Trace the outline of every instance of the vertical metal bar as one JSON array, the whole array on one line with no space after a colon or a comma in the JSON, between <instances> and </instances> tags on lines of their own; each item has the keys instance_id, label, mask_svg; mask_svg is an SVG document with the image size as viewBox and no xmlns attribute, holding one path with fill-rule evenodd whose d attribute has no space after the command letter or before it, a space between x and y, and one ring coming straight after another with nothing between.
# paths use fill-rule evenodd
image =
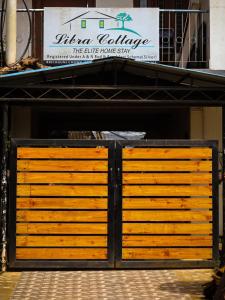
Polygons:
<instances>
[{"instance_id":1,"label":"vertical metal bar","mask_svg":"<svg viewBox=\"0 0 225 300\"><path fill-rule=\"evenodd\" d=\"M197 43L198 37L198 33L197 35L198 29L198 16L199 15L195 14L195 28L194 26L195 30L195 63L197 60L197 56L198 42Z\"/></svg>"},{"instance_id":2,"label":"vertical metal bar","mask_svg":"<svg viewBox=\"0 0 225 300\"><path fill-rule=\"evenodd\" d=\"M204 59L204 16L202 12L201 17L201 30L202 28L201 33L201 42L202 40L201 45L202 43L201 48L201 60L203 63Z\"/></svg>"},{"instance_id":3,"label":"vertical metal bar","mask_svg":"<svg viewBox=\"0 0 225 300\"><path fill-rule=\"evenodd\" d=\"M225 203L224 205L225 201L225 110L223 106L222 109L222 154L223 162L222 171L222 175L223 193L222 191L223 199L223 235L222 246L221 261L221 265L224 265L225 263Z\"/></svg>"},{"instance_id":4,"label":"vertical metal bar","mask_svg":"<svg viewBox=\"0 0 225 300\"><path fill-rule=\"evenodd\" d=\"M169 11L169 21L168 28L169 26L168 35L168 42L169 40L168 47L168 62L170 62L170 49L171 45L170 41L171 35L170 37L171 23L171 18L170 20L171 16L171 14Z\"/></svg>"},{"instance_id":5,"label":"vertical metal bar","mask_svg":"<svg viewBox=\"0 0 225 300\"><path fill-rule=\"evenodd\" d=\"M219 209L219 186L218 165L218 150L217 148L218 146L216 142L215 143L212 147L212 187L213 191L212 195L213 207L213 258L214 262L218 264L219 260Z\"/></svg>"},{"instance_id":6,"label":"vertical metal bar","mask_svg":"<svg viewBox=\"0 0 225 300\"><path fill-rule=\"evenodd\" d=\"M115 208L116 222L115 241L116 247L115 256L115 261L116 259L115 265L116 267L120 267L122 259L122 207L122 151L123 147L119 142L115 142L116 160L116 171L117 169L116 176L115 199Z\"/></svg>"},{"instance_id":7,"label":"vertical metal bar","mask_svg":"<svg viewBox=\"0 0 225 300\"><path fill-rule=\"evenodd\" d=\"M2 126L1 130L2 136L2 148L1 167L1 229L2 235L1 233L2 239L1 241L2 245L1 257L2 267L1 265L2 271L6 271L7 261L7 237L6 233L7 229L7 223L6 225L7 219L7 198L8 200L7 193L7 171L8 149L8 105L3 105L2 108Z\"/></svg>"},{"instance_id":8,"label":"vertical metal bar","mask_svg":"<svg viewBox=\"0 0 225 300\"><path fill-rule=\"evenodd\" d=\"M191 53L191 18L190 20L191 16L189 12L188 14L188 53L187 62L186 66L188 63L189 61L190 63Z\"/></svg>"},{"instance_id":9,"label":"vertical metal bar","mask_svg":"<svg viewBox=\"0 0 225 300\"><path fill-rule=\"evenodd\" d=\"M175 19L175 55L174 53L175 60L174 58L175 62L175 66L177 66L177 16L178 16L177 12L174 13Z\"/></svg>"},{"instance_id":10,"label":"vertical metal bar","mask_svg":"<svg viewBox=\"0 0 225 300\"><path fill-rule=\"evenodd\" d=\"M161 33L162 37L161 36L162 50L162 55L161 60L163 63L164 59L164 12L161 13L162 15L161 14L162 18L162 24L160 25L162 25L161 29Z\"/></svg>"},{"instance_id":11,"label":"vertical metal bar","mask_svg":"<svg viewBox=\"0 0 225 300\"><path fill-rule=\"evenodd\" d=\"M181 21L182 25L181 28L182 26L181 30L182 34L181 39L181 65L182 69L184 67L183 60L183 52L184 38L184 31L183 33L184 29L184 20L183 13L181 14L182 18Z\"/></svg>"}]
</instances>

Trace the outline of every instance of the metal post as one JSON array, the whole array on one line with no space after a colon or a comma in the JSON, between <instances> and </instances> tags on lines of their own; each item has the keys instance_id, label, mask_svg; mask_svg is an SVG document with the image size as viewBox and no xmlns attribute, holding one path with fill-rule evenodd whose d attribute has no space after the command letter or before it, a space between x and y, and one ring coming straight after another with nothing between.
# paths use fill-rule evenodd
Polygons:
<instances>
[{"instance_id":1,"label":"metal post","mask_svg":"<svg viewBox=\"0 0 225 300\"><path fill-rule=\"evenodd\" d=\"M2 138L1 161L1 209L0 213L1 217L1 237L2 250L1 255L2 271L6 271L7 261L7 256L6 252L7 246L6 225L7 219L7 171L8 149L8 105L4 105L3 107L2 105L2 123L1 134Z\"/></svg>"},{"instance_id":2,"label":"metal post","mask_svg":"<svg viewBox=\"0 0 225 300\"><path fill-rule=\"evenodd\" d=\"M222 204L223 210L223 229L222 246L221 261L221 265L224 266L225 264L225 203L224 205L225 201L225 163L225 111L223 106L222 108L222 160L223 164L222 169L222 176L221 180L223 185L223 206Z\"/></svg>"},{"instance_id":3,"label":"metal post","mask_svg":"<svg viewBox=\"0 0 225 300\"><path fill-rule=\"evenodd\" d=\"M7 0L6 19L6 64L9 66L15 64L16 60L16 46L17 26L17 0Z\"/></svg>"}]
</instances>

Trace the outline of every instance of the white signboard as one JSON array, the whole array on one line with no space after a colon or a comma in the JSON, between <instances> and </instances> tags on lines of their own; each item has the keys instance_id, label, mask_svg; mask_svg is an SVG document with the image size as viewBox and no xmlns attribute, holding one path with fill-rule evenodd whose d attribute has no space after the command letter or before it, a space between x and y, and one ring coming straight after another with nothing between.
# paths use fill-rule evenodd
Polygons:
<instances>
[{"instance_id":1,"label":"white signboard","mask_svg":"<svg viewBox=\"0 0 225 300\"><path fill-rule=\"evenodd\" d=\"M140 61L159 61L159 8L76 8L72 8L45 8L44 15L44 60L48 63L72 63L76 61L83 61L99 59L115 56L119 57L123 57Z\"/></svg>"}]
</instances>

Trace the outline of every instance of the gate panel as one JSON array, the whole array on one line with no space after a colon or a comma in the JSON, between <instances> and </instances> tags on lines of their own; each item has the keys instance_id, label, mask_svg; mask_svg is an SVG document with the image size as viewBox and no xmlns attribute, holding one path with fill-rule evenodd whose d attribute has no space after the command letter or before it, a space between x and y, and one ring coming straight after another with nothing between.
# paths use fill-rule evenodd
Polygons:
<instances>
[{"instance_id":1,"label":"gate panel","mask_svg":"<svg viewBox=\"0 0 225 300\"><path fill-rule=\"evenodd\" d=\"M12 177L16 182L16 189L11 198L13 204L11 209L14 213L16 221L14 225L15 231L11 238L14 244L10 249L10 266L27 268L38 267L44 268L55 267L68 267L72 268L81 267L112 267L114 259L113 254L113 182L113 144L105 142L93 142L59 141L55 142L51 141L18 141L13 142L13 150L14 166Z\"/></svg>"},{"instance_id":2,"label":"gate panel","mask_svg":"<svg viewBox=\"0 0 225 300\"><path fill-rule=\"evenodd\" d=\"M148 142L122 142L118 154L118 160L121 160L121 177L122 185L120 190L121 194L118 211L120 221L117 230L119 238L117 253L117 267L183 267L210 266L218 260L218 195L217 152L215 143L179 142Z\"/></svg>"}]
</instances>

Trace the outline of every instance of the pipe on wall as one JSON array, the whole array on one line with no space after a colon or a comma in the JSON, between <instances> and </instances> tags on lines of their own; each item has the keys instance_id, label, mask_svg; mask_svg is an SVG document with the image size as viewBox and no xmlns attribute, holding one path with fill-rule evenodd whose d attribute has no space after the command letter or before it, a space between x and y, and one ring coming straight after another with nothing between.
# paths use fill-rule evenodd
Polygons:
<instances>
[{"instance_id":1,"label":"pipe on wall","mask_svg":"<svg viewBox=\"0 0 225 300\"><path fill-rule=\"evenodd\" d=\"M17 29L17 0L7 0L6 19L6 64L9 66L15 64L16 60L16 49Z\"/></svg>"}]
</instances>

